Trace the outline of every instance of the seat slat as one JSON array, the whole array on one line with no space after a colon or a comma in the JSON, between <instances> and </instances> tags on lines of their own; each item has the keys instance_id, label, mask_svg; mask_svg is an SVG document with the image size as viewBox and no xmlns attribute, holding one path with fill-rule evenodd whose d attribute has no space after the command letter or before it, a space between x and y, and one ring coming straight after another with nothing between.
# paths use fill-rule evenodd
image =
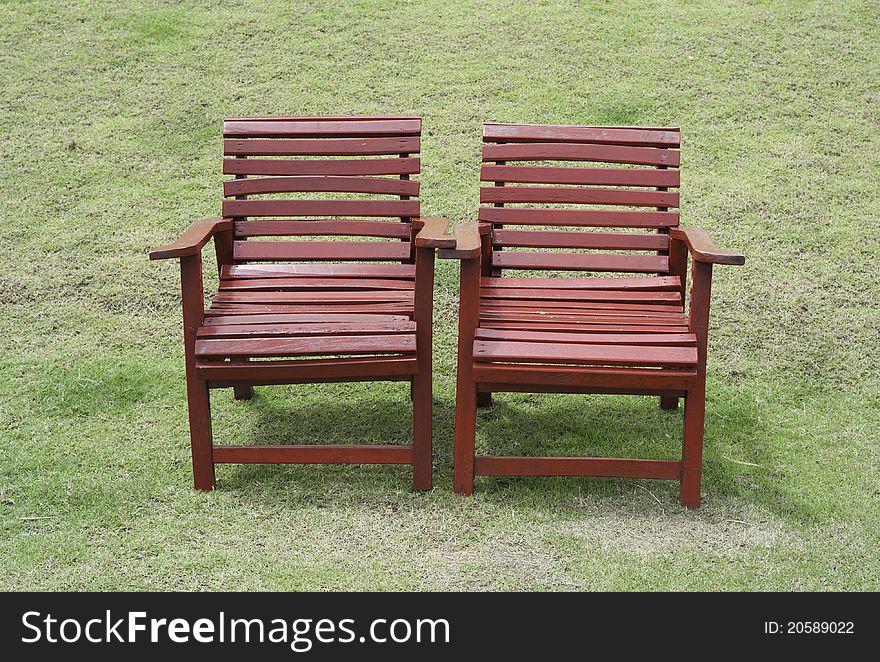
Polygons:
<instances>
[{"instance_id":1,"label":"seat slat","mask_svg":"<svg viewBox=\"0 0 880 662\"><path fill-rule=\"evenodd\" d=\"M339 261L378 260L394 261L407 260L410 255L410 247L408 242L370 242L336 241L321 242L313 241L235 241L233 245L233 257L237 261L278 260L316 260Z\"/></svg>"},{"instance_id":2,"label":"seat slat","mask_svg":"<svg viewBox=\"0 0 880 662\"><path fill-rule=\"evenodd\" d=\"M494 246L543 248L582 248L620 250L667 250L669 246L669 236L664 234L591 232L540 231L506 230L495 230L492 235L492 242Z\"/></svg>"},{"instance_id":3,"label":"seat slat","mask_svg":"<svg viewBox=\"0 0 880 662\"><path fill-rule=\"evenodd\" d=\"M509 225L535 225L585 227L655 228L673 227L679 225L679 216L678 212L658 211L624 211L585 209L548 209L493 207L479 207L478 220Z\"/></svg>"},{"instance_id":4,"label":"seat slat","mask_svg":"<svg viewBox=\"0 0 880 662\"><path fill-rule=\"evenodd\" d=\"M489 123L484 125L483 138L485 142L574 142L604 144L646 146L672 148L680 146L680 132L676 129L662 129L643 127L601 127L579 126L514 124L497 124Z\"/></svg>"},{"instance_id":5,"label":"seat slat","mask_svg":"<svg viewBox=\"0 0 880 662\"><path fill-rule=\"evenodd\" d=\"M219 289L229 291L272 290L306 290L319 291L331 289L360 290L396 290L413 291L415 286L412 281L388 279L305 278L252 278L233 279L223 278L219 284Z\"/></svg>"},{"instance_id":6,"label":"seat slat","mask_svg":"<svg viewBox=\"0 0 880 662\"><path fill-rule=\"evenodd\" d=\"M274 291L247 291L243 292L220 290L214 299L214 303L245 303L249 304L278 303L318 303L322 304L343 303L379 302L412 303L413 299L413 291L323 291L319 292L309 291L282 292Z\"/></svg>"},{"instance_id":7,"label":"seat slat","mask_svg":"<svg viewBox=\"0 0 880 662\"><path fill-rule=\"evenodd\" d=\"M339 220L297 220L283 219L281 220L258 220L236 221L234 227L235 237L266 236L364 236L409 239L412 231L411 224L397 221Z\"/></svg>"},{"instance_id":8,"label":"seat slat","mask_svg":"<svg viewBox=\"0 0 880 662\"><path fill-rule=\"evenodd\" d=\"M587 185L636 186L653 187L678 187L680 183L680 171L676 169L628 169L608 167L600 168L576 167L482 165L481 170L481 180L494 182Z\"/></svg>"},{"instance_id":9,"label":"seat slat","mask_svg":"<svg viewBox=\"0 0 880 662\"><path fill-rule=\"evenodd\" d=\"M263 120L239 119L225 120L223 130L224 136L233 136L294 138L329 137L343 138L417 136L421 131L421 120L417 118L359 119L344 119L334 120L289 118L291 119L271 119Z\"/></svg>"},{"instance_id":10,"label":"seat slat","mask_svg":"<svg viewBox=\"0 0 880 662\"><path fill-rule=\"evenodd\" d=\"M264 358L290 356L391 354L415 353L416 346L414 333L377 336L338 336L319 338L259 338L216 340L197 340L195 344L195 355L200 358L215 357L245 357Z\"/></svg>"},{"instance_id":11,"label":"seat slat","mask_svg":"<svg viewBox=\"0 0 880 662\"><path fill-rule=\"evenodd\" d=\"M416 329L415 323L410 321L390 322L377 322L358 321L354 322L330 322L299 324L271 323L257 324L231 324L202 326L196 336L206 338L262 336L321 336L344 335L370 335L414 333Z\"/></svg>"},{"instance_id":12,"label":"seat slat","mask_svg":"<svg viewBox=\"0 0 880 662\"><path fill-rule=\"evenodd\" d=\"M558 143L525 143L491 144L484 145L482 149L482 161L531 161L560 160L583 161L678 167L680 163L680 153L674 150L649 147L637 147L613 145Z\"/></svg>"},{"instance_id":13,"label":"seat slat","mask_svg":"<svg viewBox=\"0 0 880 662\"><path fill-rule=\"evenodd\" d=\"M694 334L688 333L592 333L588 334L556 332L543 332L533 331L478 328L476 332L476 338L481 340L562 343L599 344L678 346L696 346L696 338Z\"/></svg>"},{"instance_id":14,"label":"seat slat","mask_svg":"<svg viewBox=\"0 0 880 662\"><path fill-rule=\"evenodd\" d=\"M368 278L414 279L415 269L414 265L396 264L256 264L254 265L224 265L221 271L223 278L247 278L322 277Z\"/></svg>"},{"instance_id":15,"label":"seat slat","mask_svg":"<svg viewBox=\"0 0 880 662\"><path fill-rule=\"evenodd\" d=\"M552 203L589 204L630 206L665 207L679 207L679 194L675 192L632 190L634 189L583 188L568 188L517 186L500 187L496 186L480 188L480 201L486 203Z\"/></svg>"},{"instance_id":16,"label":"seat slat","mask_svg":"<svg viewBox=\"0 0 880 662\"><path fill-rule=\"evenodd\" d=\"M568 301L583 302L646 303L673 305L681 305L681 294L676 291L631 291L597 290L558 289L544 288L510 288L503 286L483 286L480 292L481 297L488 299L497 299L498 303L505 304L511 299L520 300L528 300L534 302L546 300L550 302ZM507 279L492 279L502 281Z\"/></svg>"},{"instance_id":17,"label":"seat slat","mask_svg":"<svg viewBox=\"0 0 880 662\"><path fill-rule=\"evenodd\" d=\"M331 139L294 139L228 138L224 140L224 155L268 156L276 155L299 156L337 156L415 154L420 152L420 137L399 137L397 138Z\"/></svg>"},{"instance_id":18,"label":"seat slat","mask_svg":"<svg viewBox=\"0 0 880 662\"><path fill-rule=\"evenodd\" d=\"M228 315L219 315L208 317L203 322L203 326L216 326L254 324L294 324L298 325L311 324L342 323L381 323L404 322L410 318L405 315L379 314L300 313L288 314Z\"/></svg>"},{"instance_id":19,"label":"seat slat","mask_svg":"<svg viewBox=\"0 0 880 662\"><path fill-rule=\"evenodd\" d=\"M415 180L342 176L326 176L322 177L306 176L283 176L254 179L237 179L224 181L224 196L298 192L333 192L366 193L413 196L419 195L420 183Z\"/></svg>"},{"instance_id":20,"label":"seat slat","mask_svg":"<svg viewBox=\"0 0 880 662\"><path fill-rule=\"evenodd\" d=\"M586 270L616 272L668 272L668 257L664 256L643 255L570 253L552 253L507 251L499 252L495 251L492 257L494 266L507 269L543 269L566 270Z\"/></svg>"},{"instance_id":21,"label":"seat slat","mask_svg":"<svg viewBox=\"0 0 880 662\"><path fill-rule=\"evenodd\" d=\"M366 216L389 217L419 217L419 200L244 200L224 200L222 204L222 213L224 217L312 216Z\"/></svg>"},{"instance_id":22,"label":"seat slat","mask_svg":"<svg viewBox=\"0 0 880 662\"><path fill-rule=\"evenodd\" d=\"M639 303L609 302L581 300L549 301L540 301L532 299L485 299L481 305L485 311L496 311L518 309L552 313L555 312L564 313L570 310L589 312L605 310L627 312L682 312L681 305Z\"/></svg>"},{"instance_id":23,"label":"seat slat","mask_svg":"<svg viewBox=\"0 0 880 662\"><path fill-rule=\"evenodd\" d=\"M404 158L337 160L252 159L242 158L223 159L223 173L241 175L313 176L328 176L411 175L420 173L420 159L416 157Z\"/></svg>"},{"instance_id":24,"label":"seat slat","mask_svg":"<svg viewBox=\"0 0 880 662\"><path fill-rule=\"evenodd\" d=\"M634 334L676 334L688 332L688 326L671 326L623 324L617 319L605 324L593 323L572 323L566 322L558 323L551 321L498 321L490 319L482 319L480 328L492 329L534 331L567 333Z\"/></svg>"},{"instance_id":25,"label":"seat slat","mask_svg":"<svg viewBox=\"0 0 880 662\"><path fill-rule=\"evenodd\" d=\"M513 278L487 277L481 278L481 287L541 289L543 288L552 289L625 290L675 290L680 289L680 280L678 276L659 276L657 277L617 277L605 278L601 277L585 278Z\"/></svg>"},{"instance_id":26,"label":"seat slat","mask_svg":"<svg viewBox=\"0 0 880 662\"><path fill-rule=\"evenodd\" d=\"M474 345L474 357L477 362L516 362L561 364L568 363L589 365L644 366L675 367L697 365L697 347L663 347L632 345L603 345L539 343L504 341L475 340Z\"/></svg>"},{"instance_id":27,"label":"seat slat","mask_svg":"<svg viewBox=\"0 0 880 662\"><path fill-rule=\"evenodd\" d=\"M593 311L581 314L573 313L560 314L556 313L537 313L509 309L505 311L481 311L480 319L492 322L530 322L551 323L560 325L585 323L596 325L600 324L613 325L681 326L687 326L688 322L684 315L667 316L663 315L646 313L632 313L624 314L620 312L608 311Z\"/></svg>"}]
</instances>

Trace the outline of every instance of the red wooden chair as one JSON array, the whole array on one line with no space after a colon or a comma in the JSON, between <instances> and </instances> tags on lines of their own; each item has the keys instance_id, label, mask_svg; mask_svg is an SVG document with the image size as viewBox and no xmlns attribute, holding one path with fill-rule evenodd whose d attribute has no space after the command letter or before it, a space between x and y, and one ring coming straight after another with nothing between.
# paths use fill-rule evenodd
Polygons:
<instances>
[{"instance_id":1,"label":"red wooden chair","mask_svg":"<svg viewBox=\"0 0 880 662\"><path fill-rule=\"evenodd\" d=\"M432 416L431 357L434 245L444 245L445 219L420 219L419 182L409 179L419 171L421 120L416 117L337 118L233 118L225 121L223 172L235 177L224 182L222 217L198 221L177 242L150 252L150 259L180 258L187 388L195 488L208 491L215 486L215 463L331 463L412 464L414 489L432 488ZM233 386L236 399L250 399L255 385L350 381L410 381L413 406L413 445L213 445L208 389ZM219 289L207 311L204 307L201 249L213 237L220 276Z\"/></svg>"},{"instance_id":2,"label":"red wooden chair","mask_svg":"<svg viewBox=\"0 0 880 662\"><path fill-rule=\"evenodd\" d=\"M679 188L679 129L514 125L485 125L481 180L492 184L481 189L480 222L456 227L457 248L439 251L441 257L461 259L460 315L455 440L455 491L471 495L475 475L609 476L680 480L682 505L699 507L704 423L707 337L712 264L744 264L743 254L719 250L703 230L679 227L679 194L668 189ZM491 393L500 391L630 394L660 396L661 407L672 410L685 397L683 454L680 461L638 459L474 456L476 406L490 404ZM507 276L504 270L595 271L601 276L540 278ZM688 252L693 259L689 312L684 312ZM606 167L576 167L559 161L604 162Z\"/></svg>"}]
</instances>

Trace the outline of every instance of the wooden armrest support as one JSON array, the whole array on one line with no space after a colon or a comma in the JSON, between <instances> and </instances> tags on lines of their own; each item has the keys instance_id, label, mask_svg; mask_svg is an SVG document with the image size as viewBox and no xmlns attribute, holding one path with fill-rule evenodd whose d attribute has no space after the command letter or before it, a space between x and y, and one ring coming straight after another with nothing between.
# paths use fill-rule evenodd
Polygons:
<instances>
[{"instance_id":1,"label":"wooden armrest support","mask_svg":"<svg viewBox=\"0 0 880 662\"><path fill-rule=\"evenodd\" d=\"M447 234L446 230L448 223L448 219L441 217L425 217L427 218L412 219L413 227L420 228L415 238L415 247L422 248L447 249L455 248L456 240L454 236Z\"/></svg>"},{"instance_id":2,"label":"wooden armrest support","mask_svg":"<svg viewBox=\"0 0 880 662\"><path fill-rule=\"evenodd\" d=\"M215 217L197 221L190 226L176 242L152 250L149 255L150 260L185 257L198 254L202 248L216 233L233 229L233 223L231 219Z\"/></svg>"},{"instance_id":3,"label":"wooden armrest support","mask_svg":"<svg viewBox=\"0 0 880 662\"><path fill-rule=\"evenodd\" d=\"M671 239L684 242L694 259L698 261L718 264L743 265L745 261L745 256L739 252L720 249L705 230L695 227L671 227L669 233Z\"/></svg>"},{"instance_id":4,"label":"wooden armrest support","mask_svg":"<svg viewBox=\"0 0 880 662\"><path fill-rule=\"evenodd\" d=\"M439 257L447 259L471 259L480 257L481 253L481 235L486 234L491 231L491 226L485 223L471 222L458 224L454 231L455 243L453 248L439 250Z\"/></svg>"}]
</instances>

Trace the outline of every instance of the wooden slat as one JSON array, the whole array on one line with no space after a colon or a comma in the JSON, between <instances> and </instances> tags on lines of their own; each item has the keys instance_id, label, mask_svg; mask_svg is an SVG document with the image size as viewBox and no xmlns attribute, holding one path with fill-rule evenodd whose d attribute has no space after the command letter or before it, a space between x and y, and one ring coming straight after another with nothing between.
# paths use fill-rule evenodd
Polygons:
<instances>
[{"instance_id":1,"label":"wooden slat","mask_svg":"<svg viewBox=\"0 0 880 662\"><path fill-rule=\"evenodd\" d=\"M344 289L349 290L396 290L413 291L415 286L414 282L405 280L385 279L319 278L250 278L234 279L222 278L218 287L222 291L283 290L310 290L315 291Z\"/></svg>"},{"instance_id":2,"label":"wooden slat","mask_svg":"<svg viewBox=\"0 0 880 662\"><path fill-rule=\"evenodd\" d=\"M479 328L476 331L476 339L489 340L532 342L598 344L648 345L667 346L696 346L696 339L693 333L591 333L587 334L575 333L550 332Z\"/></svg>"},{"instance_id":3,"label":"wooden slat","mask_svg":"<svg viewBox=\"0 0 880 662\"><path fill-rule=\"evenodd\" d=\"M315 120L293 119L261 120L242 119L224 121L223 136L244 137L270 137L285 138L333 137L340 138L416 136L421 133L421 120L416 118L403 118L399 119L373 119Z\"/></svg>"},{"instance_id":4,"label":"wooden slat","mask_svg":"<svg viewBox=\"0 0 880 662\"><path fill-rule=\"evenodd\" d=\"M498 124L486 123L484 127L483 138L484 142L570 142L674 148L680 146L680 131L676 128L661 129L641 127L604 127L518 124Z\"/></svg>"},{"instance_id":5,"label":"wooden slat","mask_svg":"<svg viewBox=\"0 0 880 662\"><path fill-rule=\"evenodd\" d=\"M676 326L643 325L637 324L621 324L617 320L605 324L576 322L574 323L546 321L499 321L488 319L482 319L480 328L507 330L520 330L538 332L580 333L613 333L617 334L632 333L636 334L647 333L658 334L687 333L689 329L686 325Z\"/></svg>"},{"instance_id":6,"label":"wooden slat","mask_svg":"<svg viewBox=\"0 0 880 662\"><path fill-rule=\"evenodd\" d=\"M235 241L233 245L234 259L238 261L257 260L332 260L337 261L382 260L398 261L407 260L411 254L408 242L370 242L336 241L321 242L313 241Z\"/></svg>"},{"instance_id":7,"label":"wooden slat","mask_svg":"<svg viewBox=\"0 0 880 662\"><path fill-rule=\"evenodd\" d=\"M686 391L694 386L697 375L695 370L676 370L648 368L625 368L568 366L563 369L555 366L493 364L476 363L473 368L475 382L482 384L497 384L496 391L516 391L545 388L549 392L565 392L570 389L611 388L635 391L643 389Z\"/></svg>"},{"instance_id":8,"label":"wooden slat","mask_svg":"<svg viewBox=\"0 0 880 662\"><path fill-rule=\"evenodd\" d=\"M538 225L584 227L659 228L677 226L680 218L678 212L658 211L624 211L585 209L544 209L497 207L480 207L478 211L478 220L509 225Z\"/></svg>"},{"instance_id":9,"label":"wooden slat","mask_svg":"<svg viewBox=\"0 0 880 662\"><path fill-rule=\"evenodd\" d=\"M220 290L214 298L214 304L226 303L269 304L286 303L318 303L322 304L339 303L390 302L411 303L413 299L413 292L409 291L322 291L318 292L310 291L253 291L243 292Z\"/></svg>"},{"instance_id":10,"label":"wooden slat","mask_svg":"<svg viewBox=\"0 0 880 662\"><path fill-rule=\"evenodd\" d=\"M357 381L390 381L409 380L418 370L418 362L415 357L386 356L382 357L363 357L323 359L304 359L261 361L238 361L222 362L214 360L197 363L197 371L200 378L217 382L234 383L243 381L253 384L323 383Z\"/></svg>"},{"instance_id":11,"label":"wooden slat","mask_svg":"<svg viewBox=\"0 0 880 662\"><path fill-rule=\"evenodd\" d=\"M198 331L197 335L201 338L240 337L258 336L263 337L270 336L323 336L346 335L369 335L415 333L416 327L415 323L410 321L390 322L359 322L327 322L307 324L232 324L203 326Z\"/></svg>"},{"instance_id":12,"label":"wooden slat","mask_svg":"<svg viewBox=\"0 0 880 662\"><path fill-rule=\"evenodd\" d=\"M661 313L682 313L682 306L669 304L632 303L615 301L561 300L509 299L499 299L485 298L480 305L485 312L520 310L542 314L575 312L582 313L597 313L607 310L609 315L618 312L625 314L632 314L636 312Z\"/></svg>"},{"instance_id":13,"label":"wooden slat","mask_svg":"<svg viewBox=\"0 0 880 662\"><path fill-rule=\"evenodd\" d=\"M270 264L266 265L224 265L221 271L223 278L250 278L319 277L368 278L413 279L415 275L415 267L411 265L387 264Z\"/></svg>"},{"instance_id":14,"label":"wooden slat","mask_svg":"<svg viewBox=\"0 0 880 662\"><path fill-rule=\"evenodd\" d=\"M306 176L282 176L253 179L237 179L224 181L224 196L230 196L298 192L340 192L381 194L415 196L419 194L419 182L415 180L406 180L376 177L326 176L322 177Z\"/></svg>"},{"instance_id":15,"label":"wooden slat","mask_svg":"<svg viewBox=\"0 0 880 662\"><path fill-rule=\"evenodd\" d=\"M335 355L392 354L415 353L415 334L400 334L398 335L368 336L355 335L314 338L254 338L227 340L197 340L195 350L197 356L202 358L239 356L264 358L270 357Z\"/></svg>"},{"instance_id":16,"label":"wooden slat","mask_svg":"<svg viewBox=\"0 0 880 662\"><path fill-rule=\"evenodd\" d=\"M474 342L474 360L482 362L514 362L537 363L634 366L689 366L696 365L697 359L696 347L664 347L625 345L556 344L504 341L489 341L479 340Z\"/></svg>"},{"instance_id":17,"label":"wooden slat","mask_svg":"<svg viewBox=\"0 0 880 662\"><path fill-rule=\"evenodd\" d=\"M629 189L536 187L528 186L493 186L480 188L480 201L484 203L543 203L617 205L624 206L679 207L679 194L675 192L661 191L649 191Z\"/></svg>"},{"instance_id":18,"label":"wooden slat","mask_svg":"<svg viewBox=\"0 0 880 662\"><path fill-rule=\"evenodd\" d=\"M633 290L680 290L680 279L676 276L659 276L657 277L614 277L606 278L602 277L582 278L531 278L485 277L481 279L481 287L544 289Z\"/></svg>"},{"instance_id":19,"label":"wooden slat","mask_svg":"<svg viewBox=\"0 0 880 662\"><path fill-rule=\"evenodd\" d=\"M669 480L679 480L681 476L681 462L668 460L627 459L582 457L571 458L563 457L542 457L478 456L475 460L474 470L476 475L491 476L585 476L664 479Z\"/></svg>"},{"instance_id":20,"label":"wooden slat","mask_svg":"<svg viewBox=\"0 0 880 662\"><path fill-rule=\"evenodd\" d=\"M407 239L411 237L411 224L398 221L338 220L257 220L235 221L235 237L264 236L364 236Z\"/></svg>"},{"instance_id":21,"label":"wooden slat","mask_svg":"<svg viewBox=\"0 0 880 662\"><path fill-rule=\"evenodd\" d=\"M511 299L519 299L535 301L547 300L552 302L559 301L633 303L648 303L674 305L681 305L681 294L676 291L627 291L605 290L579 290L575 289L527 288L521 287L515 288L484 286L481 290L481 297L488 299L497 299L499 303L505 303Z\"/></svg>"},{"instance_id":22,"label":"wooden slat","mask_svg":"<svg viewBox=\"0 0 880 662\"><path fill-rule=\"evenodd\" d=\"M680 165L680 153L674 150L649 147L637 147L610 145L558 143L512 143L508 144L485 144L482 149L482 161L530 161L563 160L601 162L676 167Z\"/></svg>"},{"instance_id":23,"label":"wooden slat","mask_svg":"<svg viewBox=\"0 0 880 662\"><path fill-rule=\"evenodd\" d=\"M495 230L492 235L493 246L544 248L583 248L617 250L667 250L669 246L669 236L664 234L593 232L537 231L512 230Z\"/></svg>"},{"instance_id":24,"label":"wooden slat","mask_svg":"<svg viewBox=\"0 0 880 662\"><path fill-rule=\"evenodd\" d=\"M481 311L480 319L489 322L529 322L552 323L561 327L567 324L605 324L614 326L622 324L629 325L666 326L687 327L687 319L682 315L669 316L656 314L642 313L623 314L612 311L593 311L581 314L575 313L537 313L510 309L505 311Z\"/></svg>"},{"instance_id":25,"label":"wooden slat","mask_svg":"<svg viewBox=\"0 0 880 662\"><path fill-rule=\"evenodd\" d=\"M494 182L587 185L665 187L680 187L680 171L676 169L639 169L612 167L591 168L586 167L538 166L507 166L484 164L481 168L481 180Z\"/></svg>"},{"instance_id":26,"label":"wooden slat","mask_svg":"<svg viewBox=\"0 0 880 662\"><path fill-rule=\"evenodd\" d=\"M419 200L224 200L222 204L222 212L224 217L312 216L366 216L389 217L419 217Z\"/></svg>"},{"instance_id":27,"label":"wooden slat","mask_svg":"<svg viewBox=\"0 0 880 662\"><path fill-rule=\"evenodd\" d=\"M583 254L507 251L499 252L495 251L493 255L492 262L493 266L506 269L539 269L604 271L613 272L668 272L668 256L609 254Z\"/></svg>"},{"instance_id":28,"label":"wooden slat","mask_svg":"<svg viewBox=\"0 0 880 662\"><path fill-rule=\"evenodd\" d=\"M315 176L329 176L334 175L349 176L390 175L405 175L418 174L420 170L420 159L416 157L406 157L406 158L327 160L262 159L233 158L223 160L223 173L239 175Z\"/></svg>"},{"instance_id":29,"label":"wooden slat","mask_svg":"<svg viewBox=\"0 0 880 662\"><path fill-rule=\"evenodd\" d=\"M262 445L244 446L220 445L213 447L212 458L215 463L237 463L252 464L257 463L282 464L413 464L413 447L409 445L404 446L384 445Z\"/></svg>"},{"instance_id":30,"label":"wooden slat","mask_svg":"<svg viewBox=\"0 0 880 662\"><path fill-rule=\"evenodd\" d=\"M420 139L416 137L401 137L397 138L333 139L292 139L228 138L224 140L224 155L270 156L275 155L298 156L346 156L369 155L415 154L420 152Z\"/></svg>"},{"instance_id":31,"label":"wooden slat","mask_svg":"<svg viewBox=\"0 0 880 662\"><path fill-rule=\"evenodd\" d=\"M370 302L352 303L331 302L327 304L317 303L263 303L259 304L237 303L217 303L205 312L206 316L230 316L241 315L245 316L285 314L320 314L324 313L357 314L361 313L374 314L404 315L410 318L412 314L412 305L404 303L374 303Z\"/></svg>"},{"instance_id":32,"label":"wooden slat","mask_svg":"<svg viewBox=\"0 0 880 662\"><path fill-rule=\"evenodd\" d=\"M331 304L263 304L221 303L214 305L205 312L206 316L248 315L331 313L350 314L362 313L379 314L412 315L412 305L393 303L374 303L352 304L337 303Z\"/></svg>"},{"instance_id":33,"label":"wooden slat","mask_svg":"<svg viewBox=\"0 0 880 662\"><path fill-rule=\"evenodd\" d=\"M314 313L310 314L283 314L214 316L206 318L203 323L206 326L242 325L247 324L291 324L295 325L337 323L396 323L409 321L409 317L404 315L380 314L351 314L329 313Z\"/></svg>"}]
</instances>

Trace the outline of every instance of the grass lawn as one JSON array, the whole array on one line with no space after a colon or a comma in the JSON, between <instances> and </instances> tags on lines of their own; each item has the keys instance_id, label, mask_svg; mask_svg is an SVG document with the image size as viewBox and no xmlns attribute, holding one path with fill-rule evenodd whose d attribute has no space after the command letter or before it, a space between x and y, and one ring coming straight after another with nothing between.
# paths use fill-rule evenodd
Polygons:
<instances>
[{"instance_id":1,"label":"grass lawn","mask_svg":"<svg viewBox=\"0 0 880 662\"><path fill-rule=\"evenodd\" d=\"M880 9L871 2L336 2L4 2L0 3L0 260L0 382L0 589L738 589L777 590L880 589L880 433L880 87ZM424 116L422 213L468 221L477 209L481 122L681 125L683 140L682 223L707 227L721 244L745 251L748 265L715 269L702 510L691 512L678 507L678 483L601 479L479 479L473 499L451 493L457 264L440 261L435 303L435 490L413 494L407 467L221 466L213 494L192 491L176 263L148 263L147 250L177 236L193 220L219 211L221 118L248 115L417 114ZM655 398L502 394L478 416L478 450L502 453L621 455L673 458L680 452L681 413L660 411ZM407 384L260 387L252 402L235 402L228 390L212 395L219 442L407 442L410 422Z\"/></svg>"}]
</instances>

